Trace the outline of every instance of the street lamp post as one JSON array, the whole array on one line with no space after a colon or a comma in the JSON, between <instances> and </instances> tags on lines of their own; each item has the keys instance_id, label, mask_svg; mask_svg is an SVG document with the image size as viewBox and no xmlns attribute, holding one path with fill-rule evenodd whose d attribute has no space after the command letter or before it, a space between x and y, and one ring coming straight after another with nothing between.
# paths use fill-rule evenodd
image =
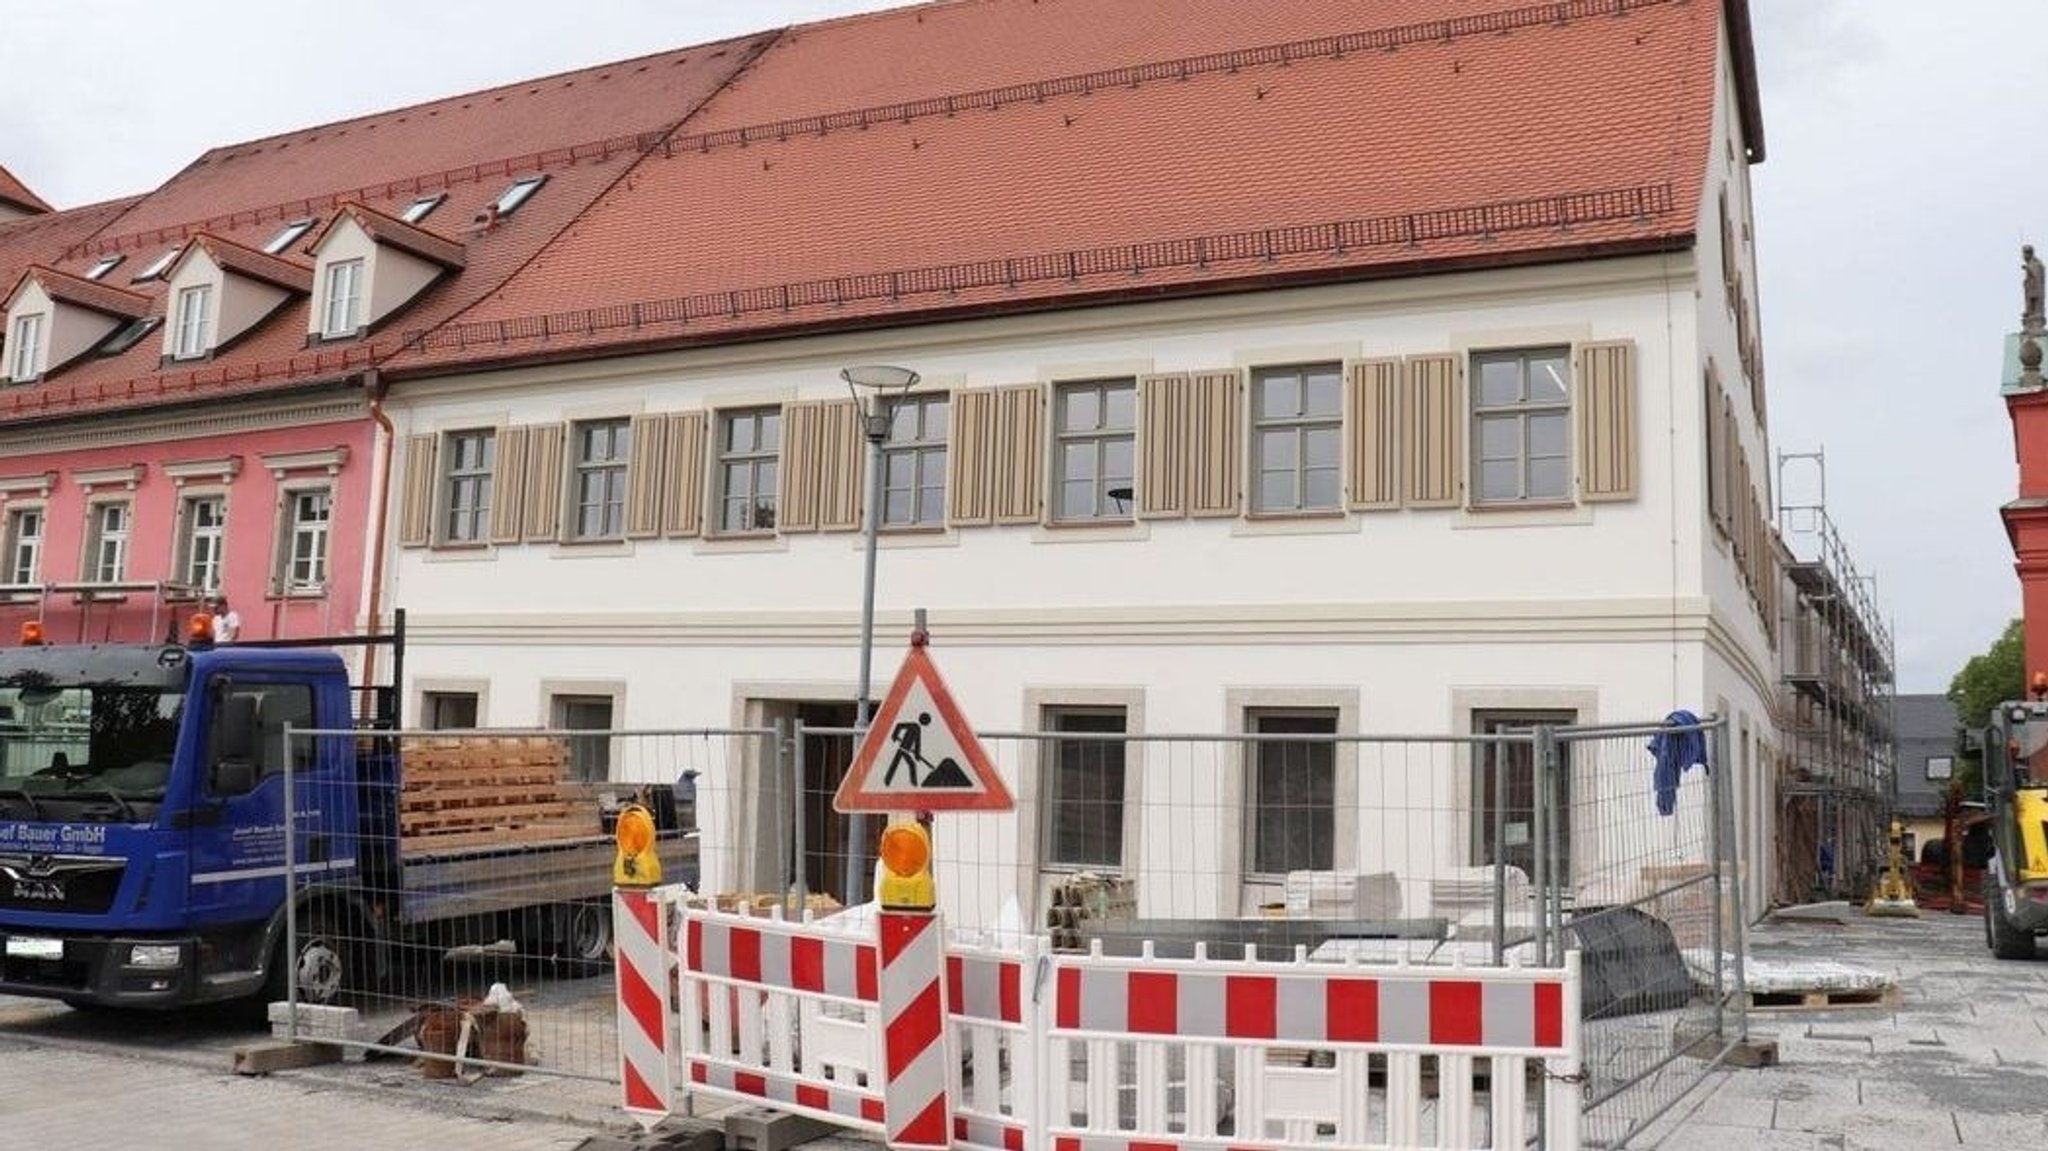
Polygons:
<instances>
[{"instance_id":1,"label":"street lamp post","mask_svg":"<svg viewBox=\"0 0 2048 1151\"><path fill-rule=\"evenodd\" d=\"M868 475L864 526L865 548L856 725L863 739L871 718L873 628L879 528L884 511L884 446L889 434L895 406L921 378L918 373L906 368L884 365L847 367L839 373L857 402L862 404L862 430L868 445ZM848 907L860 901L866 853L864 818L850 815L850 832L842 874L842 891Z\"/></svg>"}]
</instances>

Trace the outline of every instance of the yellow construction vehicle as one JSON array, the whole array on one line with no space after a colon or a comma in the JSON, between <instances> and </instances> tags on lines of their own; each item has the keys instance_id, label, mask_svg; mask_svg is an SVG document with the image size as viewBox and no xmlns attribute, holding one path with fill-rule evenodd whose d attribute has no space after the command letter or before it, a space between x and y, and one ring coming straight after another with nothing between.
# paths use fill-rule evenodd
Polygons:
<instances>
[{"instance_id":1,"label":"yellow construction vehicle","mask_svg":"<svg viewBox=\"0 0 2048 1151\"><path fill-rule=\"evenodd\" d=\"M2048 675L2036 674L2031 699L1998 705L1983 739L1983 786L1995 853L1986 870L1984 888L1986 945L2001 959L2033 958L2036 936L2048 931Z\"/></svg>"},{"instance_id":2,"label":"yellow construction vehicle","mask_svg":"<svg viewBox=\"0 0 2048 1151\"><path fill-rule=\"evenodd\" d=\"M1907 879L1903 848L1904 828L1898 820L1892 820L1889 829L1889 848L1887 865L1866 905L1866 914L1881 917L1918 917L1921 912L1914 898L1912 886Z\"/></svg>"}]
</instances>

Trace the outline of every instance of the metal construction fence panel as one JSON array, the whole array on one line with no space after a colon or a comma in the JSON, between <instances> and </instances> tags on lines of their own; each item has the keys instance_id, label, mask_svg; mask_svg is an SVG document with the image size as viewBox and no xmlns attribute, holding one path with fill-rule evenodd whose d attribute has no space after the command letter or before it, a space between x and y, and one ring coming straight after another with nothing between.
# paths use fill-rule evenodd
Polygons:
<instances>
[{"instance_id":1,"label":"metal construction fence panel","mask_svg":"<svg viewBox=\"0 0 2048 1151\"><path fill-rule=\"evenodd\" d=\"M691 785L697 778L728 779L775 757L773 730L665 731L410 731L280 730L285 768L284 866L291 892L282 932L278 996L291 1005L288 1029L360 1049L421 1058L427 1075L535 1072L616 1083L621 1073L613 991L612 826L623 804L643 803L656 817L656 850L668 879L698 886L704 872L727 864L706 842L731 844L736 837L705 835ZM356 1030L342 1035L301 1006L348 1006L360 1013ZM490 995L501 984L517 1010Z\"/></svg>"}]
</instances>

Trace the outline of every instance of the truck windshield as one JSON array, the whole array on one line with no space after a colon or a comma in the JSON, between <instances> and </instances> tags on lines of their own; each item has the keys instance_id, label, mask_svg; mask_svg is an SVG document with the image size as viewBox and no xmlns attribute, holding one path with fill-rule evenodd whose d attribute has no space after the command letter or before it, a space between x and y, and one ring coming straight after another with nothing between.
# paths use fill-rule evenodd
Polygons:
<instances>
[{"instance_id":1,"label":"truck windshield","mask_svg":"<svg viewBox=\"0 0 2048 1151\"><path fill-rule=\"evenodd\" d=\"M153 819L169 781L184 700L182 690L124 684L88 684L71 686L0 686L0 819L84 822L141 822Z\"/></svg>"}]
</instances>

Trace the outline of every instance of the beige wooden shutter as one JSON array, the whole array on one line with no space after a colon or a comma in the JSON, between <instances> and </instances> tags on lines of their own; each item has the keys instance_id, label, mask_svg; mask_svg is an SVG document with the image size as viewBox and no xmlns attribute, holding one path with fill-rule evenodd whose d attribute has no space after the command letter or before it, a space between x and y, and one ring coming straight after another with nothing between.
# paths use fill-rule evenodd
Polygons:
<instances>
[{"instance_id":1,"label":"beige wooden shutter","mask_svg":"<svg viewBox=\"0 0 2048 1151\"><path fill-rule=\"evenodd\" d=\"M866 445L858 406L850 399L826 402L821 406L816 455L818 517L819 529L825 531L851 531L861 529L864 464Z\"/></svg>"},{"instance_id":2,"label":"beige wooden shutter","mask_svg":"<svg viewBox=\"0 0 2048 1151\"><path fill-rule=\"evenodd\" d=\"M495 462L492 482L489 532L492 543L516 543L521 539L527 467L528 429L524 427L500 427L495 433Z\"/></svg>"},{"instance_id":3,"label":"beige wooden shutter","mask_svg":"<svg viewBox=\"0 0 2048 1151\"><path fill-rule=\"evenodd\" d=\"M947 501L948 521L955 525L979 525L992 523L993 510L993 457L995 449L995 419L996 397L992 389L957 389L951 396L951 425L948 435L949 491Z\"/></svg>"},{"instance_id":4,"label":"beige wooden shutter","mask_svg":"<svg viewBox=\"0 0 2048 1151\"><path fill-rule=\"evenodd\" d=\"M1401 365L1397 359L1376 359L1350 364L1348 375L1346 446L1348 506L1354 510L1392 509L1401 506L1400 461L1400 393Z\"/></svg>"},{"instance_id":5,"label":"beige wooden shutter","mask_svg":"<svg viewBox=\"0 0 2048 1151\"><path fill-rule=\"evenodd\" d=\"M1410 357L1406 363L1407 378L1402 401L1403 436L1402 441L1403 498L1408 507L1455 507L1462 501L1463 487L1464 404L1462 394L1463 357L1450 354Z\"/></svg>"},{"instance_id":6,"label":"beige wooden shutter","mask_svg":"<svg viewBox=\"0 0 2048 1151\"><path fill-rule=\"evenodd\" d=\"M998 524L1037 523L1043 516L1045 484L1045 388L1036 384L1002 387L995 392L994 436L995 450L991 459L992 519Z\"/></svg>"},{"instance_id":7,"label":"beige wooden shutter","mask_svg":"<svg viewBox=\"0 0 2048 1151\"><path fill-rule=\"evenodd\" d=\"M407 436L399 521L399 544L404 547L426 546L432 541L437 473L436 461L439 436L432 434Z\"/></svg>"},{"instance_id":8,"label":"beige wooden shutter","mask_svg":"<svg viewBox=\"0 0 2048 1151\"><path fill-rule=\"evenodd\" d=\"M1731 398L1724 389L1718 392L1721 408L1722 457L1721 461L1725 496L1722 529L1731 539L1735 536L1738 512L1743 496L1737 469L1743 453Z\"/></svg>"},{"instance_id":9,"label":"beige wooden shutter","mask_svg":"<svg viewBox=\"0 0 2048 1151\"><path fill-rule=\"evenodd\" d=\"M1187 509L1187 463L1189 450L1188 410L1191 381L1186 372L1143 376L1138 380L1137 485L1137 511L1139 518L1175 518L1185 516Z\"/></svg>"},{"instance_id":10,"label":"beige wooden shutter","mask_svg":"<svg viewBox=\"0 0 2048 1151\"><path fill-rule=\"evenodd\" d=\"M1189 515L1199 517L1231 516L1240 513L1245 457L1242 432L1242 399L1241 372L1234 370L1195 373L1191 382L1189 412L1188 499Z\"/></svg>"},{"instance_id":11,"label":"beige wooden shutter","mask_svg":"<svg viewBox=\"0 0 2048 1151\"><path fill-rule=\"evenodd\" d=\"M564 466L568 426L559 423L531 427L528 431L526 486L523 511L524 537L528 542L547 542L559 539L565 492Z\"/></svg>"},{"instance_id":12,"label":"beige wooden shutter","mask_svg":"<svg viewBox=\"0 0 2048 1151\"><path fill-rule=\"evenodd\" d=\"M650 538L660 534L662 523L663 472L666 453L666 415L656 413L636 415L631 420L624 530L626 538Z\"/></svg>"},{"instance_id":13,"label":"beige wooden shutter","mask_svg":"<svg viewBox=\"0 0 2048 1151\"><path fill-rule=\"evenodd\" d=\"M703 529L705 466L706 414L700 411L671 413L667 422L662 486L665 490L663 531L669 537L688 537L700 535Z\"/></svg>"},{"instance_id":14,"label":"beige wooden shutter","mask_svg":"<svg viewBox=\"0 0 2048 1151\"><path fill-rule=\"evenodd\" d=\"M1578 350L1578 413L1579 497L1585 502L1607 502L1633 499L1636 495L1638 443L1636 429L1636 348L1631 340L1584 344Z\"/></svg>"},{"instance_id":15,"label":"beige wooden shutter","mask_svg":"<svg viewBox=\"0 0 2048 1151\"><path fill-rule=\"evenodd\" d=\"M786 404L782 410L781 452L779 460L777 524L779 530L788 533L816 531L819 526L820 457L823 405L819 400Z\"/></svg>"}]
</instances>

